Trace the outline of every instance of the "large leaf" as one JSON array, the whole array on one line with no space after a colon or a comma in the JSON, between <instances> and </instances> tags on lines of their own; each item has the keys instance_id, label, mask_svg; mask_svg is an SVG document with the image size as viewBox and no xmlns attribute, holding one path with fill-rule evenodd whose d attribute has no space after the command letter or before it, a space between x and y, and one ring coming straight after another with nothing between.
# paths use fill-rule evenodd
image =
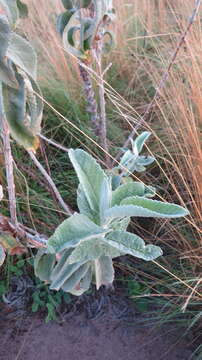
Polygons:
<instances>
[{"instance_id":1,"label":"large leaf","mask_svg":"<svg viewBox=\"0 0 202 360\"><path fill-rule=\"evenodd\" d=\"M115 206L107 210L105 213L106 218L118 218L131 216L142 217L168 218L175 218L185 216L189 214L188 210L178 205L168 203L155 200L148 199L141 197L135 196L133 197L129 197L123 200L120 206Z\"/></svg>"},{"instance_id":2,"label":"large leaf","mask_svg":"<svg viewBox=\"0 0 202 360\"><path fill-rule=\"evenodd\" d=\"M80 242L88 240L104 235L107 231L98 226L90 220L84 215L80 214L74 214L69 218L64 221L61 225L59 225L54 234L49 238L48 243L48 247L51 252L60 252L65 249L71 248L77 246Z\"/></svg>"},{"instance_id":3,"label":"large leaf","mask_svg":"<svg viewBox=\"0 0 202 360\"><path fill-rule=\"evenodd\" d=\"M135 196L133 197L129 197L125 199L120 203L123 205L133 205L139 207L144 210L146 215L143 216L147 216L158 217L172 218L181 217L185 216L189 214L188 210L178 205L170 203L158 201L156 200L148 199L141 197ZM154 214L149 214L149 212L153 213Z\"/></svg>"},{"instance_id":4,"label":"large leaf","mask_svg":"<svg viewBox=\"0 0 202 360\"><path fill-rule=\"evenodd\" d=\"M55 254L47 254L45 250L39 250L34 260L34 265L35 275L40 278L41 281L50 281L50 276L53 269L56 261Z\"/></svg>"},{"instance_id":5,"label":"large leaf","mask_svg":"<svg viewBox=\"0 0 202 360\"><path fill-rule=\"evenodd\" d=\"M4 262L6 256L5 253L4 249L0 244L0 266L2 266Z\"/></svg>"},{"instance_id":6,"label":"large leaf","mask_svg":"<svg viewBox=\"0 0 202 360\"><path fill-rule=\"evenodd\" d=\"M100 239L99 238L97 239L93 239L83 242L76 247L71 254L68 260L68 263L72 264L76 262L83 262L92 261L104 255L105 256L109 256L113 258L123 255L123 254L104 242Z\"/></svg>"},{"instance_id":7,"label":"large leaf","mask_svg":"<svg viewBox=\"0 0 202 360\"><path fill-rule=\"evenodd\" d=\"M16 73L16 77L18 81L18 89L12 88L5 85L3 87L3 93L4 107L6 118L8 122L10 130L12 136L18 143L24 147L29 150L34 150L38 147L39 141L37 137L33 133L28 123L27 125L26 112L26 93L27 95L25 84L25 80L21 75Z\"/></svg>"},{"instance_id":8,"label":"large leaf","mask_svg":"<svg viewBox=\"0 0 202 360\"><path fill-rule=\"evenodd\" d=\"M7 52L8 57L14 64L18 66L35 80L36 80L37 62L36 54L33 48L27 40L15 33L12 33L12 34Z\"/></svg>"},{"instance_id":9,"label":"large leaf","mask_svg":"<svg viewBox=\"0 0 202 360\"><path fill-rule=\"evenodd\" d=\"M81 279L85 277L86 274L89 269L90 265L90 263L87 263L83 265L70 276L64 283L62 287L62 290L66 292L69 292L74 290L75 289L80 288L80 283Z\"/></svg>"},{"instance_id":10,"label":"large leaf","mask_svg":"<svg viewBox=\"0 0 202 360\"><path fill-rule=\"evenodd\" d=\"M69 152L69 156L72 163L76 172L83 190L90 206L93 211L99 213L100 207L100 200L101 190L103 185L103 181L107 178L104 172L93 157L84 151L79 149L74 150L70 148Z\"/></svg>"},{"instance_id":11,"label":"large leaf","mask_svg":"<svg viewBox=\"0 0 202 360\"><path fill-rule=\"evenodd\" d=\"M117 231L113 231L115 232L110 233L105 240L107 242L112 246L121 252L132 255L139 258L143 259L147 261L153 260L162 255L162 251L160 247L153 245L145 245L144 241L138 236L134 234L127 232Z\"/></svg>"},{"instance_id":12,"label":"large leaf","mask_svg":"<svg viewBox=\"0 0 202 360\"><path fill-rule=\"evenodd\" d=\"M112 284L114 279L114 272L113 263L111 257L107 256L101 256L100 258L95 260L95 270L96 286L97 290L103 285L107 286Z\"/></svg>"},{"instance_id":13,"label":"large leaf","mask_svg":"<svg viewBox=\"0 0 202 360\"><path fill-rule=\"evenodd\" d=\"M17 83L15 77L14 72L11 67L6 57L9 44L10 43L12 34L10 26L7 17L4 15L0 14L0 81L1 81L8 85L13 87L17 87Z\"/></svg>"}]
</instances>

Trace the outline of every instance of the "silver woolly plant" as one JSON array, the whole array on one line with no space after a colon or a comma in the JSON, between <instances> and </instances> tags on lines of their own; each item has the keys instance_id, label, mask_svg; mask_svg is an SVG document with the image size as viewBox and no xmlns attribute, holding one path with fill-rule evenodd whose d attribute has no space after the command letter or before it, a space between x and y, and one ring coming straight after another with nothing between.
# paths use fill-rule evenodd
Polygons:
<instances>
[{"instance_id":1,"label":"silver woolly plant","mask_svg":"<svg viewBox=\"0 0 202 360\"><path fill-rule=\"evenodd\" d=\"M129 182L117 185L116 190L112 190L112 177L105 172L91 155L80 149L70 149L68 154L79 179L79 185L77 195L77 201L79 213L75 213L61 224L49 239L47 249L39 250L35 260L35 273L40 279L49 283L51 289L57 290L61 289L74 295L80 295L89 289L91 282L95 282L97 290L103 285L109 286L113 283L114 275L113 258L123 255L128 254L147 261L153 260L162 255L162 251L160 247L151 244L146 245L143 239L136 235L126 231L131 217L177 218L187 215L188 211L181 206L151 199L154 194L153 188L146 186L140 182Z\"/></svg>"},{"instance_id":2,"label":"silver woolly plant","mask_svg":"<svg viewBox=\"0 0 202 360\"><path fill-rule=\"evenodd\" d=\"M27 15L27 8L25 4L19 0L0 0L0 112L1 118L5 119L9 127L9 131L14 139L27 150L36 150L39 143L37 135L40 133L40 126L42 118L43 102L35 95L35 91L40 94L40 90L36 81L37 63L36 54L32 47L26 39L15 33L16 24L19 18ZM0 126L0 133L2 130L2 123Z\"/></svg>"},{"instance_id":3,"label":"silver woolly plant","mask_svg":"<svg viewBox=\"0 0 202 360\"><path fill-rule=\"evenodd\" d=\"M151 133L147 131L146 131L141 134L141 135L137 136L135 140L131 139L131 144L132 150L128 149L123 149L124 153L120 160L120 165L117 167L120 169L126 168L127 169L122 171L123 176L128 176L128 172L133 173L134 171L138 172L142 172L146 170L146 166L150 165L151 164L155 161L155 158L151 156L147 156L141 155L140 154L147 139L150 137Z\"/></svg>"}]
</instances>

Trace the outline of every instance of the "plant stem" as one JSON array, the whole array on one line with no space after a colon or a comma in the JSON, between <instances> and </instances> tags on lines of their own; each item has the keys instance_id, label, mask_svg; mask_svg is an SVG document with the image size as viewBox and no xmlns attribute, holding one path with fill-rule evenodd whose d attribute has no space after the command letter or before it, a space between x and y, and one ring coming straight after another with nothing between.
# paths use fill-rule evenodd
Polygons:
<instances>
[{"instance_id":1,"label":"plant stem","mask_svg":"<svg viewBox=\"0 0 202 360\"><path fill-rule=\"evenodd\" d=\"M144 114L140 119L139 123L135 126L123 146L123 148L127 148L129 144L131 139L133 139L134 135L135 135L137 130L146 120L151 110L157 101L162 89L164 88L167 80L168 80L169 74L178 54L190 30L190 29L194 22L198 13L202 0L196 0L194 8L191 17L190 15L189 21L187 27L182 35L176 48L169 62L168 66L161 79L158 86L157 86L155 94L152 100L148 105ZM119 152L116 157L116 160L118 160L123 152Z\"/></svg>"},{"instance_id":2,"label":"plant stem","mask_svg":"<svg viewBox=\"0 0 202 360\"><path fill-rule=\"evenodd\" d=\"M48 138L41 134L39 134L39 137L42 139L55 147L59 148L59 149L63 150L63 151L68 153L69 151L69 149L62 145L56 142L51 139Z\"/></svg>"},{"instance_id":3,"label":"plant stem","mask_svg":"<svg viewBox=\"0 0 202 360\"><path fill-rule=\"evenodd\" d=\"M28 153L31 158L36 166L40 171L43 175L53 191L57 199L61 206L70 217L73 213L73 210L65 203L60 194L55 184L52 179L44 168L41 164L37 159L33 152L29 150L27 150Z\"/></svg>"},{"instance_id":4,"label":"plant stem","mask_svg":"<svg viewBox=\"0 0 202 360\"><path fill-rule=\"evenodd\" d=\"M0 116L0 120L2 131L3 147L3 151L5 162L6 175L9 200L9 205L10 211L11 221L13 225L17 225L17 219L16 202L15 185L13 171L13 160L10 143L10 134L8 125L5 117L3 113L1 112Z\"/></svg>"},{"instance_id":5,"label":"plant stem","mask_svg":"<svg viewBox=\"0 0 202 360\"><path fill-rule=\"evenodd\" d=\"M100 39L97 43L96 51L95 52L94 56L96 60L98 72L99 80L99 92L100 108L99 131L100 145L104 148L102 149L106 150L105 155L107 165L110 167L110 159L108 155L107 156L108 151L107 136L107 128L106 111L105 92L104 79L104 75L102 69L102 34L100 34Z\"/></svg>"}]
</instances>

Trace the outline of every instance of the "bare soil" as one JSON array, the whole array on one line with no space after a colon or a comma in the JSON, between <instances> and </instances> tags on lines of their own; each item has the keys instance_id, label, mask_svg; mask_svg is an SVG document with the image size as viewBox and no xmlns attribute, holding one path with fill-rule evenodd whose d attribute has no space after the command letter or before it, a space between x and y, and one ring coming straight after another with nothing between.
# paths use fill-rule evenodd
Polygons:
<instances>
[{"instance_id":1,"label":"bare soil","mask_svg":"<svg viewBox=\"0 0 202 360\"><path fill-rule=\"evenodd\" d=\"M106 311L103 316L91 319L87 318L85 313L71 313L63 317L61 323L53 322L45 324L44 320L34 316L16 320L0 321L0 360L107 360L188 360L191 354L191 350L186 341L179 341L181 331L173 326L165 326L164 328L144 326L140 326L136 323L137 315L131 316L131 320L124 320L112 317L110 311Z\"/></svg>"}]
</instances>

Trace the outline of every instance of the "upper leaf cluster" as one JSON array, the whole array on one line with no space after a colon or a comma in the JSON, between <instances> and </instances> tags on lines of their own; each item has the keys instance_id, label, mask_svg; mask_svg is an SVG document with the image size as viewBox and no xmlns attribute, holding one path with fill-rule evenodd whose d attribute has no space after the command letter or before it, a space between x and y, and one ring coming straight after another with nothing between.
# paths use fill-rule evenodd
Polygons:
<instances>
[{"instance_id":1,"label":"upper leaf cluster","mask_svg":"<svg viewBox=\"0 0 202 360\"><path fill-rule=\"evenodd\" d=\"M114 19L115 11L113 7L112 0L61 0L66 10L66 11L59 15L57 22L57 29L63 39L63 44L66 51L80 59L85 61L90 59L90 52L96 45L97 41L104 38L106 36L109 40L103 44L103 52L109 51L114 44L114 37L112 32L106 29L106 25L108 25L110 21Z\"/></svg>"}]
</instances>

